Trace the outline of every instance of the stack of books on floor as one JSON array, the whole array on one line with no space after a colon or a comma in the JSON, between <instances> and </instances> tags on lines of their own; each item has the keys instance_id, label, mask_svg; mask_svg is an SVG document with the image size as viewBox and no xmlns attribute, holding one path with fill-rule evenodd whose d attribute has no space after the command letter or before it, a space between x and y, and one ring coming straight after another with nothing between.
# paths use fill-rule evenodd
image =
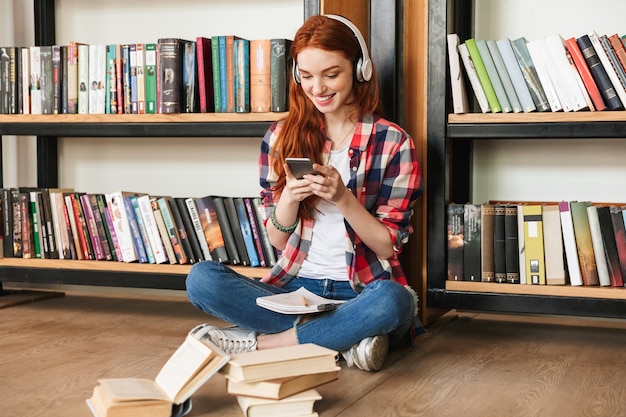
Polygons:
<instances>
[{"instance_id":1,"label":"stack of books on floor","mask_svg":"<svg viewBox=\"0 0 626 417\"><path fill-rule=\"evenodd\" d=\"M337 379L339 368L336 363L337 352L314 344L304 344L288 347L250 352L232 355L230 360L220 371L227 379L227 392L236 397L238 403L246 417L255 417L318 416L314 409L316 401L322 398L315 388L323 384Z\"/></svg>"}]
</instances>

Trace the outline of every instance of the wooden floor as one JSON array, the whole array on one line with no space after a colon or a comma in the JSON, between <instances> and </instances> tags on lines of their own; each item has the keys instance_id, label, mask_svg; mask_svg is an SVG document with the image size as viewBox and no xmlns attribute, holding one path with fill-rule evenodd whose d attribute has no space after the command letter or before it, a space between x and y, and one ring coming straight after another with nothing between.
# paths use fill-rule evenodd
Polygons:
<instances>
[{"instance_id":1,"label":"wooden floor","mask_svg":"<svg viewBox=\"0 0 626 417\"><path fill-rule=\"evenodd\" d=\"M565 417L588 416L626 416L626 321L495 315L451 312L434 324L414 348L392 352L383 371L375 373L343 368L339 380L318 388L323 398L315 405L321 417L382 416L475 416L486 417L534 416ZM118 297L69 294L65 296L0 310L0 416L5 417L87 417L91 415L84 401L100 377L153 377L194 325L211 320L190 306L183 297L146 296ZM216 375L193 396L194 407L189 416L243 416L234 398L226 394L224 377Z\"/></svg>"}]
</instances>

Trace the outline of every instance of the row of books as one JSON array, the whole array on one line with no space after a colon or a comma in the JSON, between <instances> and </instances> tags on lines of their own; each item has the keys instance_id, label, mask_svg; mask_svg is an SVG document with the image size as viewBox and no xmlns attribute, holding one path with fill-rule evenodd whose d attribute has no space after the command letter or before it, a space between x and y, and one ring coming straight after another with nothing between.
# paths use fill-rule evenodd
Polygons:
<instances>
[{"instance_id":1,"label":"row of books","mask_svg":"<svg viewBox=\"0 0 626 417\"><path fill-rule=\"evenodd\" d=\"M283 112L287 110L287 98L290 39L266 39L248 40L231 34L230 36L198 37L194 40L162 38L153 43L107 44L86 44L72 41L65 45L18 47L0 47L0 114L113 114L227 112Z\"/></svg>"},{"instance_id":2,"label":"row of books","mask_svg":"<svg viewBox=\"0 0 626 417\"><path fill-rule=\"evenodd\" d=\"M448 34L448 50L453 108L454 113L466 113L470 111L467 90L464 80L466 75L480 109L483 113L534 112L625 110L626 104L626 39L616 34L599 36L594 30L577 37L564 38L558 34L528 41L523 37L512 40L505 38L497 40L469 39L461 43L457 34Z\"/></svg>"},{"instance_id":3,"label":"row of books","mask_svg":"<svg viewBox=\"0 0 626 417\"><path fill-rule=\"evenodd\" d=\"M624 287L626 280L626 207L615 204L594 203L583 201L562 201L557 203L552 202L463 204L450 202L447 209L448 237L448 280L460 280L520 284Z\"/></svg>"},{"instance_id":4,"label":"row of books","mask_svg":"<svg viewBox=\"0 0 626 417\"><path fill-rule=\"evenodd\" d=\"M265 216L260 197L230 197L220 196L186 197L152 196L147 194L118 191L109 193L92 193L76 192L72 189L19 187L1 189L3 257L89 260L150 263L191 264L204 260L214 260L228 264L258 267L269 267L275 264L278 253L270 244L264 222Z\"/></svg>"}]
</instances>

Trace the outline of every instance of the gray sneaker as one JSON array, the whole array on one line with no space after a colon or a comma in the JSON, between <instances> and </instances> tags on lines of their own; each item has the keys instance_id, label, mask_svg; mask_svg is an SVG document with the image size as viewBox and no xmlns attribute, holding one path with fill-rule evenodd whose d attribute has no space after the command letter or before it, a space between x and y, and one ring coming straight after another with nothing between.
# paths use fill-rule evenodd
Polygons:
<instances>
[{"instance_id":1,"label":"gray sneaker","mask_svg":"<svg viewBox=\"0 0 626 417\"><path fill-rule=\"evenodd\" d=\"M247 352L256 350L257 344L257 337L258 333L252 330L239 328L240 327L230 327L226 328L217 328L211 329L206 332L206 337L223 351L228 354L234 354Z\"/></svg>"},{"instance_id":2,"label":"gray sneaker","mask_svg":"<svg viewBox=\"0 0 626 417\"><path fill-rule=\"evenodd\" d=\"M354 345L346 351L342 351L341 353L345 360L348 367L356 366L359 369L367 371L378 371L382 368L386 359L389 347L389 339L388 335L379 335L363 339L360 343Z\"/></svg>"}]
</instances>

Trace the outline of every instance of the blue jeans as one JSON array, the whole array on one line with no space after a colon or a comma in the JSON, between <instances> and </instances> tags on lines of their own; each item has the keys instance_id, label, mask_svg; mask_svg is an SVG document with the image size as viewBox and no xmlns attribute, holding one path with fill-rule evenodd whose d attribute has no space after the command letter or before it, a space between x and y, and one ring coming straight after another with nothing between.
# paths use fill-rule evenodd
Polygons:
<instances>
[{"instance_id":1,"label":"blue jeans","mask_svg":"<svg viewBox=\"0 0 626 417\"><path fill-rule=\"evenodd\" d=\"M413 320L413 297L401 284L387 280L379 280L370 284L357 294L348 282L320 279L294 278L285 287L281 288L254 280L237 273L227 266L216 261L205 261L193 265L186 279L186 286L188 298L195 307L209 314L238 326L266 334L279 333L295 327L298 343L313 343L338 351L346 350L366 337L385 334L389 334L391 344L398 344L408 330ZM277 313L256 305L256 297L297 290L302 286L314 293L327 298L347 300L332 311L320 313L310 320L300 324L300 316Z\"/></svg>"}]
</instances>

